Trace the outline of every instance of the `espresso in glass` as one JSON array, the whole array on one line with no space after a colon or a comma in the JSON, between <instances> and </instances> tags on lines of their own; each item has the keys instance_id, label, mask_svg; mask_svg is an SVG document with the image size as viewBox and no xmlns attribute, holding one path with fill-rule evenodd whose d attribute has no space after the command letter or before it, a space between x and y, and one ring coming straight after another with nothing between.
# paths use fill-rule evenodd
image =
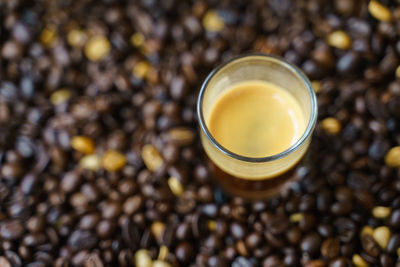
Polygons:
<instances>
[{"instance_id":1,"label":"espresso in glass","mask_svg":"<svg viewBox=\"0 0 400 267\"><path fill-rule=\"evenodd\" d=\"M210 74L203 85L199 95L198 106L198 113L201 129L201 140L216 181L229 193L251 199L258 199L270 197L284 189L287 185L297 177L296 171L300 165L305 167L303 159L309 145L316 118L316 104L315 95L308 80L300 70L279 58L258 54L239 57L219 67Z\"/></svg>"}]
</instances>

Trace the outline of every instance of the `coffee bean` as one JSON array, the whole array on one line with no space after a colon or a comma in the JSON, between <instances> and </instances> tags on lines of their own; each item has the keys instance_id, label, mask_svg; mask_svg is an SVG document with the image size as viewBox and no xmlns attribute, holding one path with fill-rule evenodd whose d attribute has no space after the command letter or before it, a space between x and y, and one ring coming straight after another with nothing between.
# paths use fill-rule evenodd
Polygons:
<instances>
[{"instance_id":1,"label":"coffee bean","mask_svg":"<svg viewBox=\"0 0 400 267\"><path fill-rule=\"evenodd\" d=\"M397 210L393 210L391 215L389 221L390 226L396 229L399 229L400 227L400 209L395 209Z\"/></svg>"},{"instance_id":2,"label":"coffee bean","mask_svg":"<svg viewBox=\"0 0 400 267\"><path fill-rule=\"evenodd\" d=\"M102 204L102 216L107 219L116 217L120 214L121 210L119 203L115 202L107 201Z\"/></svg>"},{"instance_id":3,"label":"coffee bean","mask_svg":"<svg viewBox=\"0 0 400 267\"><path fill-rule=\"evenodd\" d=\"M263 267L274 267L281 266L283 265L281 260L277 257L277 256L273 255L268 257L263 261Z\"/></svg>"},{"instance_id":4,"label":"coffee bean","mask_svg":"<svg viewBox=\"0 0 400 267\"><path fill-rule=\"evenodd\" d=\"M208 265L211 267L225 267L229 266L227 261L223 258L223 257L213 256L208 259Z\"/></svg>"},{"instance_id":5,"label":"coffee bean","mask_svg":"<svg viewBox=\"0 0 400 267\"><path fill-rule=\"evenodd\" d=\"M396 235L392 235L391 238L390 238L386 249L388 253L393 254L395 254L397 249L400 247L400 235L398 234L394 234Z\"/></svg>"},{"instance_id":6,"label":"coffee bean","mask_svg":"<svg viewBox=\"0 0 400 267\"><path fill-rule=\"evenodd\" d=\"M250 249L254 249L258 247L258 246L262 240L260 234L253 232L254 233L250 233L246 238L245 243L246 241L246 246Z\"/></svg>"},{"instance_id":7,"label":"coffee bean","mask_svg":"<svg viewBox=\"0 0 400 267\"><path fill-rule=\"evenodd\" d=\"M249 260L244 257L239 256L239 257L236 258L233 262L231 266L234 267L254 267L254 264Z\"/></svg>"},{"instance_id":8,"label":"coffee bean","mask_svg":"<svg viewBox=\"0 0 400 267\"><path fill-rule=\"evenodd\" d=\"M175 254L178 260L185 264L186 263L187 263L191 260L194 255L193 247L191 243L186 242L182 242L176 247L175 252Z\"/></svg>"},{"instance_id":9,"label":"coffee bean","mask_svg":"<svg viewBox=\"0 0 400 267\"><path fill-rule=\"evenodd\" d=\"M24 231L24 227L21 221L20 221L16 219L12 219L14 220L4 221L0 224L0 236L6 240L13 240L17 239L21 237Z\"/></svg>"},{"instance_id":10,"label":"coffee bean","mask_svg":"<svg viewBox=\"0 0 400 267\"><path fill-rule=\"evenodd\" d=\"M102 239L105 239L110 237L113 233L115 227L114 226L113 222L112 222L108 220L102 220L97 224L96 231L97 235Z\"/></svg>"},{"instance_id":11,"label":"coffee bean","mask_svg":"<svg viewBox=\"0 0 400 267\"><path fill-rule=\"evenodd\" d=\"M79 184L81 179L79 173L75 172L67 172L63 177L61 181L61 186L62 190L68 193L68 192L72 192Z\"/></svg>"},{"instance_id":12,"label":"coffee bean","mask_svg":"<svg viewBox=\"0 0 400 267\"><path fill-rule=\"evenodd\" d=\"M233 237L240 240L241 239L243 239L245 235L245 230L243 226L238 223L234 222L235 223L232 223L230 227L230 231Z\"/></svg>"},{"instance_id":13,"label":"coffee bean","mask_svg":"<svg viewBox=\"0 0 400 267\"><path fill-rule=\"evenodd\" d=\"M226 5L217 2L199 1L173 9L175 1L167 0L158 5L151 1L90 4L69 6L21 5L20 1L9 1L0 9L5 15L0 28L3 43L1 47L0 118L0 247L3 252L0 265L11 266L106 266L111 265L132 266L139 262L145 266L348 266L395 266L397 258L400 198L400 189L397 154L400 109L399 60L400 45L396 22L399 16L395 4L389 2L337 0L328 5L323 1L268 1L262 4L256 1ZM323 119L316 127L308 154L313 164L300 163L308 172L287 190L265 200L249 201L224 193L214 182L215 174L207 162L196 127L197 91L206 75L217 65L249 50L278 55L301 67L308 76L317 95L319 116Z\"/></svg>"},{"instance_id":14,"label":"coffee bean","mask_svg":"<svg viewBox=\"0 0 400 267\"><path fill-rule=\"evenodd\" d=\"M218 212L217 206L213 204L206 204L208 205L204 205L202 209L203 213L204 214L210 217L216 217Z\"/></svg>"},{"instance_id":15,"label":"coffee bean","mask_svg":"<svg viewBox=\"0 0 400 267\"><path fill-rule=\"evenodd\" d=\"M0 258L0 265L6 267L11 267L11 264L6 257L2 256Z\"/></svg>"},{"instance_id":16,"label":"coffee bean","mask_svg":"<svg viewBox=\"0 0 400 267\"><path fill-rule=\"evenodd\" d=\"M311 233L307 235L302 239L300 246L302 250L303 251L311 254L315 254L319 250L321 242L321 239L318 234L314 233Z\"/></svg>"},{"instance_id":17,"label":"coffee bean","mask_svg":"<svg viewBox=\"0 0 400 267\"><path fill-rule=\"evenodd\" d=\"M374 257L377 257L380 253L381 250L378 244L371 235L366 234L362 236L361 237L361 242L362 246L366 253Z\"/></svg>"},{"instance_id":18,"label":"coffee bean","mask_svg":"<svg viewBox=\"0 0 400 267\"><path fill-rule=\"evenodd\" d=\"M346 259L344 257L340 257L334 260L329 263L329 267L342 267L347 266Z\"/></svg>"},{"instance_id":19,"label":"coffee bean","mask_svg":"<svg viewBox=\"0 0 400 267\"><path fill-rule=\"evenodd\" d=\"M334 259L335 258L339 255L340 251L340 243L337 239L333 238L328 238L322 243L321 250L321 254L325 257L330 259Z\"/></svg>"},{"instance_id":20,"label":"coffee bean","mask_svg":"<svg viewBox=\"0 0 400 267\"><path fill-rule=\"evenodd\" d=\"M68 243L71 247L71 248L75 250L86 249L90 249L94 247L97 243L97 236L92 233L88 231L84 230L77 230L73 232L72 232L71 236L68 239Z\"/></svg>"},{"instance_id":21,"label":"coffee bean","mask_svg":"<svg viewBox=\"0 0 400 267\"><path fill-rule=\"evenodd\" d=\"M138 195L136 195L126 199L126 200L123 205L122 210L123 208L124 213L129 215L133 214L139 210L142 206L143 204L143 200L142 196Z\"/></svg>"}]
</instances>

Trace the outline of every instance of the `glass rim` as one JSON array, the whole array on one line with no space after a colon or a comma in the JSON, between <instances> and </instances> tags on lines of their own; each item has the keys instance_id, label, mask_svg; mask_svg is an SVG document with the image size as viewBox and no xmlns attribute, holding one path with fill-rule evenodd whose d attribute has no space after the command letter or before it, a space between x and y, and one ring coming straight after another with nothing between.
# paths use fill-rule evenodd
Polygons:
<instances>
[{"instance_id":1,"label":"glass rim","mask_svg":"<svg viewBox=\"0 0 400 267\"><path fill-rule=\"evenodd\" d=\"M202 84L197 101L197 115L201 129L210 142L219 150L226 155L241 161L252 162L256 163L269 162L283 158L295 151L305 142L314 129L316 124L318 107L315 93L307 76L296 66L290 63L281 57L273 55L260 53L246 53L235 57L219 65L210 72ZM277 154L264 157L250 157L241 155L233 152L221 145L212 135L208 129L202 111L202 107L204 95L209 83L215 75L225 67L240 59L246 58L247 57L261 57L278 62L295 74L299 76L306 87L311 100L311 111L307 126L303 134L296 142L287 149Z\"/></svg>"}]
</instances>

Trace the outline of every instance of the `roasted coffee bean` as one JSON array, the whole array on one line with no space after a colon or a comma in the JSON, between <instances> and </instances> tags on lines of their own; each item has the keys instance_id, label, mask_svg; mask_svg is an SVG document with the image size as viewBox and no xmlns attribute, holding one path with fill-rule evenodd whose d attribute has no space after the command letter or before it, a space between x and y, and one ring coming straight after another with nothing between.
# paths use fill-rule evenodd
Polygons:
<instances>
[{"instance_id":1,"label":"roasted coffee bean","mask_svg":"<svg viewBox=\"0 0 400 267\"><path fill-rule=\"evenodd\" d=\"M339 257L341 258L338 258L334 260L329 263L329 267L343 267L347 266L346 259L343 257Z\"/></svg>"},{"instance_id":2,"label":"roasted coffee bean","mask_svg":"<svg viewBox=\"0 0 400 267\"><path fill-rule=\"evenodd\" d=\"M397 210L393 210L390 217L389 222L390 226L396 229L399 229L400 227L400 209L395 209Z\"/></svg>"},{"instance_id":3,"label":"roasted coffee bean","mask_svg":"<svg viewBox=\"0 0 400 267\"><path fill-rule=\"evenodd\" d=\"M260 234L255 232L254 232L250 234L246 237L245 243L246 241L246 246L250 249L254 249L258 247L258 246L262 240Z\"/></svg>"},{"instance_id":4,"label":"roasted coffee bean","mask_svg":"<svg viewBox=\"0 0 400 267\"><path fill-rule=\"evenodd\" d=\"M226 4L215 1L194 1L174 9L175 1L167 0L158 5L153 1L105 3L65 3L61 6L40 4L22 6L21 1L8 1L0 7L0 34L2 38L0 49L0 178L0 266L83 266L140 265L134 254L139 250L145 266L351 266L398 266L400 187L396 150L400 142L398 117L400 113L399 56L400 46L397 21L400 15L394 2L336 0L329 3L322 1L251 1ZM227 194L213 182L213 175L203 150L196 125L196 109L198 89L206 76L215 66L249 50L282 56L301 68L311 80L317 96L319 117L331 123L317 125L308 153L312 163L307 165L301 179L270 199L252 202Z\"/></svg>"},{"instance_id":5,"label":"roasted coffee bean","mask_svg":"<svg viewBox=\"0 0 400 267\"><path fill-rule=\"evenodd\" d=\"M235 222L230 225L230 231L233 237L240 240L241 239L243 239L245 235L245 230L243 226L240 224Z\"/></svg>"},{"instance_id":6,"label":"roasted coffee bean","mask_svg":"<svg viewBox=\"0 0 400 267\"><path fill-rule=\"evenodd\" d=\"M184 264L190 262L194 255L193 246L191 243L186 242L182 242L176 247L175 252L175 254L178 260Z\"/></svg>"},{"instance_id":7,"label":"roasted coffee bean","mask_svg":"<svg viewBox=\"0 0 400 267\"><path fill-rule=\"evenodd\" d=\"M232 266L233 267L254 267L254 264L248 259L247 259L244 257L238 256L240 257L238 257L233 261Z\"/></svg>"},{"instance_id":8,"label":"roasted coffee bean","mask_svg":"<svg viewBox=\"0 0 400 267\"><path fill-rule=\"evenodd\" d=\"M0 235L3 239L8 240L14 240L20 238L24 232L24 227L21 221L20 221L16 219L12 219L14 220L4 221L0 224Z\"/></svg>"},{"instance_id":9,"label":"roasted coffee bean","mask_svg":"<svg viewBox=\"0 0 400 267\"><path fill-rule=\"evenodd\" d=\"M208 259L208 266L213 267L217 267L222 266L220 267L225 267L229 266L227 260L222 257L217 256L213 256Z\"/></svg>"},{"instance_id":10,"label":"roasted coffee bean","mask_svg":"<svg viewBox=\"0 0 400 267\"><path fill-rule=\"evenodd\" d=\"M392 235L388 242L387 247L386 249L388 253L393 254L395 254L397 250L400 246L400 235L398 234L394 234L396 235Z\"/></svg>"},{"instance_id":11,"label":"roasted coffee bean","mask_svg":"<svg viewBox=\"0 0 400 267\"><path fill-rule=\"evenodd\" d=\"M75 230L71 235L68 240L68 244L70 245L72 249L77 250L86 249L90 249L94 247L97 243L97 238L95 234L85 230Z\"/></svg>"},{"instance_id":12,"label":"roasted coffee bean","mask_svg":"<svg viewBox=\"0 0 400 267\"><path fill-rule=\"evenodd\" d=\"M322 244L321 248L321 252L322 256L327 257L325 258L331 259L335 258L339 255L340 251L340 241L334 238L327 238Z\"/></svg>"},{"instance_id":13,"label":"roasted coffee bean","mask_svg":"<svg viewBox=\"0 0 400 267\"><path fill-rule=\"evenodd\" d=\"M321 239L318 234L314 233L311 233L307 235L302 239L300 246L302 250L303 251L311 254L315 254L320 249Z\"/></svg>"},{"instance_id":14,"label":"roasted coffee bean","mask_svg":"<svg viewBox=\"0 0 400 267\"><path fill-rule=\"evenodd\" d=\"M374 257L377 257L380 253L381 250L378 244L371 235L366 234L362 236L361 237L361 243L363 248L366 253Z\"/></svg>"},{"instance_id":15,"label":"roasted coffee bean","mask_svg":"<svg viewBox=\"0 0 400 267\"><path fill-rule=\"evenodd\" d=\"M272 255L273 256L270 256L266 258L265 259L262 264L263 267L275 267L282 266L283 264L281 260L276 256Z\"/></svg>"}]
</instances>

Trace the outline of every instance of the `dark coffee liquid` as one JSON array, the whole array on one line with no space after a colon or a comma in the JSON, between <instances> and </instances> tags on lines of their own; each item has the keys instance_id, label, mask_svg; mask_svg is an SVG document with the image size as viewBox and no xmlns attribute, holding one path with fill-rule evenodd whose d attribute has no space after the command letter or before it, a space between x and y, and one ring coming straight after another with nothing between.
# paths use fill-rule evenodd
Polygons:
<instances>
[{"instance_id":1,"label":"dark coffee liquid","mask_svg":"<svg viewBox=\"0 0 400 267\"><path fill-rule=\"evenodd\" d=\"M212 171L217 184L225 191L230 194L242 197L249 200L264 199L269 198L287 189L290 184L300 178L302 176L299 172L300 167L305 166L306 159L308 152L304 157L289 170L282 174L275 177L257 180L252 180L240 178L231 175L222 170L207 157L208 166Z\"/></svg>"}]
</instances>

